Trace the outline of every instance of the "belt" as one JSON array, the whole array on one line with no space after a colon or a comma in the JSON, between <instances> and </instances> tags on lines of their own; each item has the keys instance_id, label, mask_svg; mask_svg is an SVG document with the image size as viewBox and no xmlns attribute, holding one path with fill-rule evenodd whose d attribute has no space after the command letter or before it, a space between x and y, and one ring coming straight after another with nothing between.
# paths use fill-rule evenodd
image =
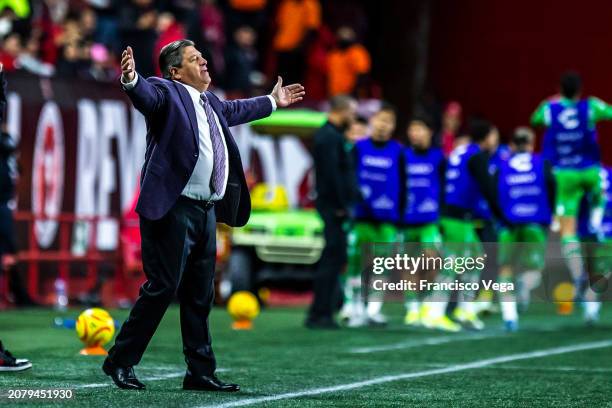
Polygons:
<instances>
[{"instance_id":1,"label":"belt","mask_svg":"<svg viewBox=\"0 0 612 408\"><path fill-rule=\"evenodd\" d=\"M215 200L199 200L195 199L185 196L181 195L180 197L179 195L179 200L181 200L195 204L201 207L206 211L207 211L214 207L214 206L217 201Z\"/></svg>"},{"instance_id":2,"label":"belt","mask_svg":"<svg viewBox=\"0 0 612 408\"><path fill-rule=\"evenodd\" d=\"M201 202L203 207L206 211L210 209L215 206L216 201L210 200L206 200Z\"/></svg>"}]
</instances>

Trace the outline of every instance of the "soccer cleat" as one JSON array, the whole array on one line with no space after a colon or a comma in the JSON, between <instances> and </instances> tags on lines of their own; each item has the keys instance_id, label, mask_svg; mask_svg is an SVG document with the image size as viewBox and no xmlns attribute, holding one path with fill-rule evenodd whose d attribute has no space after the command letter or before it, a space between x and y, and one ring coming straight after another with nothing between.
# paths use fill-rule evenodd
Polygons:
<instances>
[{"instance_id":1,"label":"soccer cleat","mask_svg":"<svg viewBox=\"0 0 612 408\"><path fill-rule=\"evenodd\" d=\"M460 325L454 322L449 318L445 315L436 317L428 316L423 319L422 317L421 322L425 328L439 330L449 332L458 332L462 329Z\"/></svg>"},{"instance_id":2,"label":"soccer cleat","mask_svg":"<svg viewBox=\"0 0 612 408\"><path fill-rule=\"evenodd\" d=\"M420 314L418 310L409 310L408 312L407 310L404 320L404 324L410 326L417 327L421 326L421 323Z\"/></svg>"},{"instance_id":3,"label":"soccer cleat","mask_svg":"<svg viewBox=\"0 0 612 408\"><path fill-rule=\"evenodd\" d=\"M388 321L387 317L384 314L380 313L375 313L377 314L368 315L367 317L367 321L369 325L374 326L383 326L387 325Z\"/></svg>"},{"instance_id":4,"label":"soccer cleat","mask_svg":"<svg viewBox=\"0 0 612 408\"><path fill-rule=\"evenodd\" d=\"M365 327L368 323L368 321L365 315L360 313L356 313L356 314L351 315L346 324L347 327L352 328Z\"/></svg>"},{"instance_id":5,"label":"soccer cleat","mask_svg":"<svg viewBox=\"0 0 612 408\"><path fill-rule=\"evenodd\" d=\"M508 320L504 321L504 330L509 333L513 333L518 331L518 321L516 320Z\"/></svg>"},{"instance_id":6,"label":"soccer cleat","mask_svg":"<svg viewBox=\"0 0 612 408\"><path fill-rule=\"evenodd\" d=\"M470 312L462 308L458 307L454 310L453 315L454 319L458 321L462 325L466 328L479 331L484 329L484 324L478 317L475 312Z\"/></svg>"},{"instance_id":7,"label":"soccer cleat","mask_svg":"<svg viewBox=\"0 0 612 408\"><path fill-rule=\"evenodd\" d=\"M3 346L0 341L0 372L14 372L26 370L32 367L32 364L28 360L24 359L17 359L7 350Z\"/></svg>"}]
</instances>

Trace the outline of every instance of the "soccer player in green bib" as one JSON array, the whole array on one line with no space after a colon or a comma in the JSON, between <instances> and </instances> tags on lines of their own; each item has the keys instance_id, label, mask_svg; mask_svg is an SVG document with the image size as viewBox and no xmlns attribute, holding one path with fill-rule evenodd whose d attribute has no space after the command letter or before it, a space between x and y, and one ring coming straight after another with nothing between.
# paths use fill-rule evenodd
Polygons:
<instances>
[{"instance_id":1,"label":"soccer player in green bib","mask_svg":"<svg viewBox=\"0 0 612 408\"><path fill-rule=\"evenodd\" d=\"M348 325L354 327L370 324L385 324L387 319L380 312L382 303L381 299L367 303L368 299L363 299L361 283L361 271L364 266L364 246L371 245L371 249L385 251L385 245L397 242L398 236L397 225L401 218L403 178L402 159L402 146L396 140L391 140L396 124L396 113L393 107L383 103L382 107L370 119L370 137L357 142L354 147L356 175L362 198L355 208L354 223L348 235L348 264L344 290L345 304L350 311ZM386 254L374 254L380 256Z\"/></svg>"},{"instance_id":2,"label":"soccer player in green bib","mask_svg":"<svg viewBox=\"0 0 612 408\"><path fill-rule=\"evenodd\" d=\"M498 146L498 133L491 123L485 120L478 119L471 122L470 143L456 147L451 153L446 164L445 179L444 204L440 223L444 242L444 256L452 258L478 257L483 256L483 248L475 227L474 220L484 218L493 215L499 220L503 219L503 214L494 199L494 183L488 169L491 153ZM477 317L473 291L459 291L458 304L452 315L460 324L453 321L445 314L451 295L450 291L438 291L429 294L421 309L421 323L424 327L453 332L460 331L462 326L476 330L482 330L485 324ZM460 273L456 271L442 269L435 280L441 283L459 280L465 283L477 283L480 278L480 270L473 270Z\"/></svg>"},{"instance_id":3,"label":"soccer player in green bib","mask_svg":"<svg viewBox=\"0 0 612 408\"><path fill-rule=\"evenodd\" d=\"M422 253L436 255L441 248L442 239L439 227L440 205L443 192L445 161L442 150L432 146L433 131L431 121L425 116L416 116L408 123L407 134L409 146L404 149L404 161L406 201L403 213L402 238L408 249L413 252L411 256L418 257ZM406 293L406 312L404 323L410 326L420 326L420 304L419 297L425 295L409 289ZM414 276L421 276L424 271L416 271Z\"/></svg>"},{"instance_id":4,"label":"soccer player in green bib","mask_svg":"<svg viewBox=\"0 0 612 408\"><path fill-rule=\"evenodd\" d=\"M551 221L555 197L555 180L548 162L539 155L533 153L535 135L530 128L517 128L512 136L510 157L499 162L494 177L497 188L496 200L499 204L507 223L500 231L498 261L500 266L498 279L501 284L514 283L519 268L525 272L526 278L520 282L528 287L523 289L529 292L535 285L531 281L535 279L535 283L539 283L540 275L545 265L545 258L547 231ZM500 298L502 317L506 331L513 332L518 329L518 316L516 290L499 293Z\"/></svg>"},{"instance_id":5,"label":"soccer player in green bib","mask_svg":"<svg viewBox=\"0 0 612 408\"><path fill-rule=\"evenodd\" d=\"M543 101L532 116L531 123L535 126L543 126L547 128L543 143L543 157L551 162L557 182L556 214L559 220L562 250L566 262L577 288L584 277L584 267L580 253L580 243L577 233L577 216L579 205L583 196L588 193L593 200L590 215L591 223L596 229L601 225L605 204L605 197L602 193L600 174L600 152L596 135L596 126L599 121L612 119L612 107L595 97L581 98L581 78L577 73L569 72L562 76L560 84L560 95Z\"/></svg>"},{"instance_id":6,"label":"soccer player in green bib","mask_svg":"<svg viewBox=\"0 0 612 408\"><path fill-rule=\"evenodd\" d=\"M592 200L590 196L585 196L581 203L578 218L578 234L583 244L583 251L589 272L584 274L582 282L576 288L577 298L582 304L584 321L590 325L598 321L601 308L600 293L605 291L612 274L612 167L603 166L601 173L603 190L606 197L606 205L601 225L596 230L591 224L589 214Z\"/></svg>"}]
</instances>

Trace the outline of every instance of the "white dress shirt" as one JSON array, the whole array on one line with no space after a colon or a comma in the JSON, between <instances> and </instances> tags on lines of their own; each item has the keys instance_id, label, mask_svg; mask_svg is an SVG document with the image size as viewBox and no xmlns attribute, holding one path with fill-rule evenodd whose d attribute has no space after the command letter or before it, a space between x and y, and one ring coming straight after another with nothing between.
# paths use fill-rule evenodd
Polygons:
<instances>
[{"instance_id":1,"label":"white dress shirt","mask_svg":"<svg viewBox=\"0 0 612 408\"><path fill-rule=\"evenodd\" d=\"M210 183L213 167L213 158L212 141L210 137L210 128L203 105L200 92L192 86L176 81L187 90L192 100L195 110L198 129L198 158L192 174L181 194L181 195L198 200L212 200L217 201L223 198L227 184L229 169L229 160L226 141L218 116L213 110L214 119L219 130L222 134L222 138L226 160L225 161L225 170L223 187L222 191L211 193ZM138 74L136 74L134 80L128 83L122 83L125 89L131 89L136 85L138 78ZM272 111L276 110L276 103L273 97L268 95L272 105Z\"/></svg>"}]
</instances>

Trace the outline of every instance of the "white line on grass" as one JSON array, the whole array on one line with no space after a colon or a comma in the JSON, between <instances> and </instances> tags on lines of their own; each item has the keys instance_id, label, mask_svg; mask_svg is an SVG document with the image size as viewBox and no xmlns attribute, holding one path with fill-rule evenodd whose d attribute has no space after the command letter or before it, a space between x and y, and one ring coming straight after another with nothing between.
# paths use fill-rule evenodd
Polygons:
<instances>
[{"instance_id":1,"label":"white line on grass","mask_svg":"<svg viewBox=\"0 0 612 408\"><path fill-rule=\"evenodd\" d=\"M573 372L598 373L608 373L612 372L612 368L587 368L583 367L563 366L537 367L525 366L512 365L510 366L503 366L495 367L495 369L514 370L521 370L544 371Z\"/></svg>"},{"instance_id":2,"label":"white line on grass","mask_svg":"<svg viewBox=\"0 0 612 408\"><path fill-rule=\"evenodd\" d=\"M479 340L494 337L500 337L508 334L494 333L483 334L475 334L442 336L428 337L421 339L410 340L391 344L368 347L358 347L349 349L349 353L360 354L379 352L403 349L407 349L424 346L444 344L459 341Z\"/></svg>"},{"instance_id":3,"label":"white line on grass","mask_svg":"<svg viewBox=\"0 0 612 408\"><path fill-rule=\"evenodd\" d=\"M200 407L203 408L228 408L301 397L344 391L380 384L421 377L444 374L486 367L491 365L535 358L545 357L574 352L603 348L612 346L612 340L578 344L567 346L522 353L513 354L475 361L470 363L460 364L450 366L443 368L378 377L373 379L327 387L308 389L300 391L239 400L222 404Z\"/></svg>"}]
</instances>

